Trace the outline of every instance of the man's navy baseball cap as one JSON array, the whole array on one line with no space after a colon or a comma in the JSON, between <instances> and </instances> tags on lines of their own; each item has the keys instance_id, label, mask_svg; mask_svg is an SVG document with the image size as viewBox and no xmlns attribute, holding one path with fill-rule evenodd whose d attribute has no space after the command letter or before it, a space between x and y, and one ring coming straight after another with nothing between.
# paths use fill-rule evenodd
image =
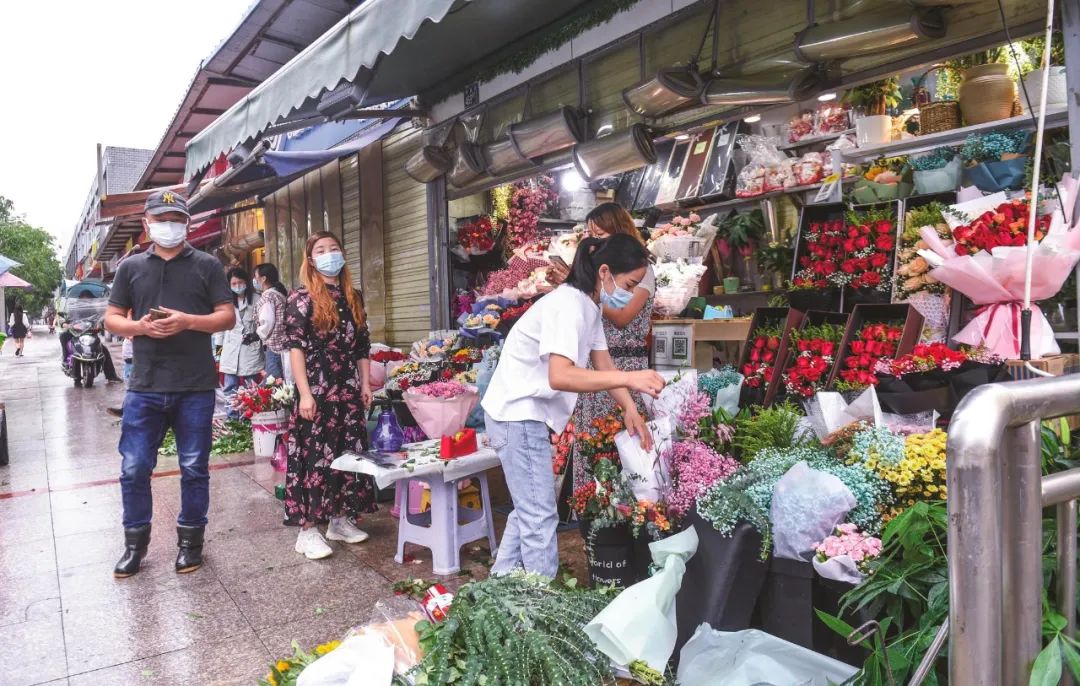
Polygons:
<instances>
[{"instance_id":1,"label":"man's navy baseball cap","mask_svg":"<svg viewBox=\"0 0 1080 686\"><path fill-rule=\"evenodd\" d=\"M145 203L144 212L148 213L153 216L171 212L177 212L190 217L186 198L177 192L168 190L158 190L149 195Z\"/></svg>"}]
</instances>

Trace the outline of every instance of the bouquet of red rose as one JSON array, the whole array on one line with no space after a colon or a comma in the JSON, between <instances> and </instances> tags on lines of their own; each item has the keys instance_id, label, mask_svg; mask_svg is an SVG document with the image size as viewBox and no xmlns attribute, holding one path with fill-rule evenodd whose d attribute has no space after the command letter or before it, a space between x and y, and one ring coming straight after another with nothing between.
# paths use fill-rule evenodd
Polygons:
<instances>
[{"instance_id":1,"label":"bouquet of red rose","mask_svg":"<svg viewBox=\"0 0 1080 686\"><path fill-rule=\"evenodd\" d=\"M1029 204L1026 199L1018 198L998 205L995 209L985 212L969 224L953 229L954 249L957 255L973 255L982 250L989 252L1000 246L1021 247L1027 245L1027 233L1029 217ZM1049 229L1052 219L1050 213L1037 217L1035 237L1037 241L1041 241Z\"/></svg>"},{"instance_id":2,"label":"bouquet of red rose","mask_svg":"<svg viewBox=\"0 0 1080 686\"><path fill-rule=\"evenodd\" d=\"M898 344L903 334L903 327L894 324L879 323L865 325L848 344L847 355L843 362L843 369L838 373L842 381L837 384L838 390L844 391L861 390L871 385L876 385L878 381L875 371L880 360L890 360L895 356Z\"/></svg>"},{"instance_id":3,"label":"bouquet of red rose","mask_svg":"<svg viewBox=\"0 0 1080 686\"><path fill-rule=\"evenodd\" d=\"M837 265L843 258L846 232L843 220L837 219L821 222L812 222L803 237L805 248L804 254L799 257L800 269L791 282L795 288L827 288L835 285L833 276L837 271Z\"/></svg>"},{"instance_id":4,"label":"bouquet of red rose","mask_svg":"<svg viewBox=\"0 0 1080 686\"><path fill-rule=\"evenodd\" d=\"M953 350L943 343L918 344L911 353L892 360L882 359L877 364L878 379L877 395L884 411L905 415L935 411L944 419L950 417L959 399L952 388L952 377L969 358L964 351Z\"/></svg>"},{"instance_id":5,"label":"bouquet of red rose","mask_svg":"<svg viewBox=\"0 0 1080 686\"><path fill-rule=\"evenodd\" d=\"M467 223L458 228L457 237L459 245L470 255L484 254L495 248L495 232L493 224L490 218L484 215L475 220Z\"/></svg>"},{"instance_id":6,"label":"bouquet of red rose","mask_svg":"<svg viewBox=\"0 0 1080 686\"><path fill-rule=\"evenodd\" d=\"M808 398L824 388L833 365L839 344L843 337L844 327L826 323L811 326L791 332L791 344L794 355L783 376L784 387L788 393L803 398Z\"/></svg>"},{"instance_id":7,"label":"bouquet of red rose","mask_svg":"<svg viewBox=\"0 0 1080 686\"><path fill-rule=\"evenodd\" d=\"M231 406L246 418L250 419L257 414L291 409L294 401L294 387L282 379L269 376L260 385L244 385L237 388L230 400Z\"/></svg>"},{"instance_id":8,"label":"bouquet of red rose","mask_svg":"<svg viewBox=\"0 0 1080 686\"><path fill-rule=\"evenodd\" d=\"M773 376L781 341L782 332L781 328L767 326L756 329L752 335L752 345L749 355L749 361L741 367L745 386L753 389L767 387Z\"/></svg>"},{"instance_id":9,"label":"bouquet of red rose","mask_svg":"<svg viewBox=\"0 0 1080 686\"><path fill-rule=\"evenodd\" d=\"M862 214L851 212L847 215L848 224L842 244L845 256L833 281L839 285L845 284L855 289L867 289L886 290L890 288L891 254L895 246L895 224L890 206L883 209L872 209Z\"/></svg>"}]
</instances>

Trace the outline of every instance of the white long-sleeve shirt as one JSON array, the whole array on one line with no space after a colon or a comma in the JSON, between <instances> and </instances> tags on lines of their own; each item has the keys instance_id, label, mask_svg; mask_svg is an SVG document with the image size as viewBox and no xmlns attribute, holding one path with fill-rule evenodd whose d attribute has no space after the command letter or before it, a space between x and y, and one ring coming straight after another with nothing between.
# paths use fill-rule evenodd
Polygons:
<instances>
[{"instance_id":1,"label":"white long-sleeve shirt","mask_svg":"<svg viewBox=\"0 0 1080 686\"><path fill-rule=\"evenodd\" d=\"M267 298L263 298L260 303L258 314L258 318L259 324L256 330L257 335L264 341L268 339L272 332L276 323L275 319L274 304Z\"/></svg>"}]
</instances>

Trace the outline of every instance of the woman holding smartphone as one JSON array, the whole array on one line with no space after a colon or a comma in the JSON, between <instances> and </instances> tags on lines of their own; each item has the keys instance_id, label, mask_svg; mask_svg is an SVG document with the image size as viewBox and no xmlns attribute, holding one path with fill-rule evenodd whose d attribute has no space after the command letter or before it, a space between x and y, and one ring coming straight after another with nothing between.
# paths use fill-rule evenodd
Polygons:
<instances>
[{"instance_id":1,"label":"woman holding smartphone","mask_svg":"<svg viewBox=\"0 0 1080 686\"><path fill-rule=\"evenodd\" d=\"M513 327L503 346L499 362L482 403L489 442L498 453L514 505L506 526L492 573L506 574L518 567L553 578L559 568L556 529L558 520L549 431L562 431L575 407L579 393L607 392L622 409L624 425L631 434L640 436L644 448L651 449L652 439L629 391L638 391L655 397L664 386L664 380L652 370L618 371L607 349L600 308L618 308L646 277L649 256L642 243L629 235L615 235L607 239L587 238L580 242L566 282L538 300Z\"/></svg>"},{"instance_id":2,"label":"woman holding smartphone","mask_svg":"<svg viewBox=\"0 0 1080 686\"><path fill-rule=\"evenodd\" d=\"M364 408L373 400L368 374L370 342L361 295L354 289L339 240L329 232L318 232L308 237L301 274L302 287L289 296L285 316L286 337L297 393L289 436L285 499L286 524L302 526L294 550L312 560L333 554L326 539L358 544L369 536L354 524L359 515L375 511L374 487L370 477L331 470L330 463L346 451L363 452L367 442ZM316 527L327 524L325 538Z\"/></svg>"}]
</instances>

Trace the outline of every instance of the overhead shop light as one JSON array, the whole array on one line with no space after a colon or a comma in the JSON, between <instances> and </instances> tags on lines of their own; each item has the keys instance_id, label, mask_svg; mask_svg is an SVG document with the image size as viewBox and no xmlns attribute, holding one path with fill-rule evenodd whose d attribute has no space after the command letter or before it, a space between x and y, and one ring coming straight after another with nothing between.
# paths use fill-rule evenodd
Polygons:
<instances>
[{"instance_id":1,"label":"overhead shop light","mask_svg":"<svg viewBox=\"0 0 1080 686\"><path fill-rule=\"evenodd\" d=\"M626 130L574 146L572 155L575 166L583 178L590 181L600 177L609 176L632 170L655 163L656 153L651 137L643 124L634 124Z\"/></svg>"},{"instance_id":2,"label":"overhead shop light","mask_svg":"<svg viewBox=\"0 0 1080 686\"><path fill-rule=\"evenodd\" d=\"M948 26L940 9L925 9L913 10L907 5L880 12L871 12L835 22L810 26L799 33L795 40L795 51L799 58L808 63L818 63L859 57L908 46L919 41L944 37Z\"/></svg>"},{"instance_id":3,"label":"overhead shop light","mask_svg":"<svg viewBox=\"0 0 1080 686\"><path fill-rule=\"evenodd\" d=\"M509 129L509 139L523 158L532 159L564 149L581 142L584 138L583 121L581 114L577 109L566 106L542 116L512 124Z\"/></svg>"},{"instance_id":4,"label":"overhead shop light","mask_svg":"<svg viewBox=\"0 0 1080 686\"><path fill-rule=\"evenodd\" d=\"M453 187L460 188L468 186L484 175L486 170L483 152L479 146L472 142L462 141L457 147L452 157L450 170L447 174L447 180Z\"/></svg>"},{"instance_id":5,"label":"overhead shop light","mask_svg":"<svg viewBox=\"0 0 1080 686\"><path fill-rule=\"evenodd\" d=\"M697 71L683 67L662 69L651 79L622 91L623 100L630 109L640 115L652 118L658 117L677 109L697 103L702 90L703 82Z\"/></svg>"},{"instance_id":6,"label":"overhead shop light","mask_svg":"<svg viewBox=\"0 0 1080 686\"><path fill-rule=\"evenodd\" d=\"M508 138L486 144L483 149L487 172L491 175L497 177L510 172L524 168L533 164L528 158L523 156L511 140Z\"/></svg>"},{"instance_id":7,"label":"overhead shop light","mask_svg":"<svg viewBox=\"0 0 1080 686\"><path fill-rule=\"evenodd\" d=\"M412 178L421 183L430 183L446 173L450 168L451 162L449 156L443 148L432 145L425 145L405 163L405 171Z\"/></svg>"},{"instance_id":8,"label":"overhead shop light","mask_svg":"<svg viewBox=\"0 0 1080 686\"><path fill-rule=\"evenodd\" d=\"M714 78L707 83L701 95L701 103L712 106L730 106L757 105L795 102L807 99L822 85L821 73L816 68L808 67L794 73L764 74L733 78L723 77Z\"/></svg>"}]
</instances>

